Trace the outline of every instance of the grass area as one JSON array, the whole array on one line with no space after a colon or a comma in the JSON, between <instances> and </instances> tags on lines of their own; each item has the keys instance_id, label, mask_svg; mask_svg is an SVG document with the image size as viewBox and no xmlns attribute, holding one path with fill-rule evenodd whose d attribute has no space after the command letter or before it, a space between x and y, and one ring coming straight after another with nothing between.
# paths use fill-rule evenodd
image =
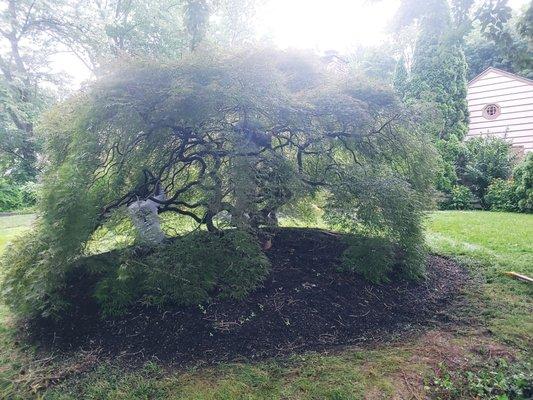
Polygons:
<instances>
[{"instance_id":1,"label":"grass area","mask_svg":"<svg viewBox=\"0 0 533 400\"><path fill-rule=\"evenodd\" d=\"M0 216L0 252L7 243L25 230L29 227L35 218L33 214L16 214L14 215L10 215Z\"/></svg>"},{"instance_id":2,"label":"grass area","mask_svg":"<svg viewBox=\"0 0 533 400\"><path fill-rule=\"evenodd\" d=\"M14 337L14 333L11 326L9 313L4 305L0 302L0 399L16 398L16 385L14 382L18 373L29 360L26 355L24 349L15 345L16 341ZM7 243L28 229L35 218L33 214L15 214L11 215L0 215L0 255L3 251Z\"/></svg>"},{"instance_id":3,"label":"grass area","mask_svg":"<svg viewBox=\"0 0 533 400\"><path fill-rule=\"evenodd\" d=\"M254 364L230 364L212 368L184 371L178 374L168 374L156 364L147 364L142 370L124 375L121 370L108 365L101 366L98 371L81 380L85 399L152 399L156 398L175 399L303 399L345 399L362 398L371 387L376 387L383 393L392 394L394 383L382 376L399 372L404 354L397 354L372 351L353 351L335 355L325 356L317 354L309 354L302 356L295 356L283 361L273 361ZM74 398L77 388L69 388L65 387L51 392L50 399Z\"/></svg>"},{"instance_id":4,"label":"grass area","mask_svg":"<svg viewBox=\"0 0 533 400\"><path fill-rule=\"evenodd\" d=\"M435 328L416 336L381 345L371 349L350 347L327 353L310 353L255 363L232 363L215 366L198 366L174 371L151 361L140 369L131 370L116 361L103 360L94 354L80 354L67 359L35 357L33 349L23 347L15 338L8 311L0 305L0 398L34 398L38 396L47 399L231 399L357 399L424 398L428 396L441 399L501 399L519 398L519 387L532 379L529 350L532 343L533 317L532 286L505 277L502 272L510 270L533 275L533 215L480 212L436 212L427 221L428 242L433 251L456 258L473 271L481 282L480 290L470 295L469 313L481 316L481 326L459 326L448 329ZM19 216L0 217L0 245L28 227L33 217ZM497 394L498 390L516 394L515 398Z\"/></svg>"},{"instance_id":5,"label":"grass area","mask_svg":"<svg viewBox=\"0 0 533 400\"><path fill-rule=\"evenodd\" d=\"M428 222L428 240L432 248L438 252L475 259L482 264L489 264L490 269L484 271L487 276L493 277L501 272L502 267L527 274L533 273L533 214L463 211L441 211L431 215Z\"/></svg>"},{"instance_id":6,"label":"grass area","mask_svg":"<svg viewBox=\"0 0 533 400\"><path fill-rule=\"evenodd\" d=\"M470 268L483 282L484 300L483 309L479 310L479 314L485 317L488 327L503 340L525 349L533 347L533 286L506 277L503 273L510 270L533 277L533 215L506 213L462 211L447 211L432 214L428 222L428 243L434 252L451 256Z\"/></svg>"}]
</instances>

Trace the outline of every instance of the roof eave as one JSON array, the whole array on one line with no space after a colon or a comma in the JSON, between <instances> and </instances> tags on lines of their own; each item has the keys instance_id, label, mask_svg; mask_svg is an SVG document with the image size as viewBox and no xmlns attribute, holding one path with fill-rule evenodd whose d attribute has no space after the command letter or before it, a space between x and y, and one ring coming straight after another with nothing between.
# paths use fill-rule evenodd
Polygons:
<instances>
[{"instance_id":1,"label":"roof eave","mask_svg":"<svg viewBox=\"0 0 533 400\"><path fill-rule=\"evenodd\" d=\"M467 86L471 86L471 85L479 80L490 72L494 72L523 82L528 84L533 85L533 80L514 74L494 67L489 67L468 82Z\"/></svg>"}]
</instances>

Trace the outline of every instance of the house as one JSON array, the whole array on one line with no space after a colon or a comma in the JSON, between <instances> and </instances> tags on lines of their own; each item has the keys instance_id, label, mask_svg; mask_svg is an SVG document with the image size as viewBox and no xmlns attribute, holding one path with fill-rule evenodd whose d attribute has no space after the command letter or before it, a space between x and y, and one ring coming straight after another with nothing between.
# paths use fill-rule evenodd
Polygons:
<instances>
[{"instance_id":1,"label":"house","mask_svg":"<svg viewBox=\"0 0 533 400\"><path fill-rule=\"evenodd\" d=\"M328 71L336 73L347 73L348 71L349 63L347 59L340 55L334 50L328 50L324 52L321 58L322 62L324 62Z\"/></svg>"},{"instance_id":2,"label":"house","mask_svg":"<svg viewBox=\"0 0 533 400\"><path fill-rule=\"evenodd\" d=\"M533 151L533 80L528 79L496 68L490 67L484 71L468 83L468 92L467 97L470 120L467 138L486 136L499 137L508 140L519 153Z\"/></svg>"}]
</instances>

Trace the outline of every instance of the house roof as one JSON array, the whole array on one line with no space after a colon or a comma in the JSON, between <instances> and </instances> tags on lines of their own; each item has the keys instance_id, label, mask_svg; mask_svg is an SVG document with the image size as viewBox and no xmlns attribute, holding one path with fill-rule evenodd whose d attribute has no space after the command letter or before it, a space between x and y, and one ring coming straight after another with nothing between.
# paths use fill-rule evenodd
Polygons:
<instances>
[{"instance_id":1,"label":"house roof","mask_svg":"<svg viewBox=\"0 0 533 400\"><path fill-rule=\"evenodd\" d=\"M514 74L494 67L489 67L482 72L470 81L468 82L468 86L476 82L483 77L489 73L492 72L518 80L528 84L533 85L533 80Z\"/></svg>"}]
</instances>

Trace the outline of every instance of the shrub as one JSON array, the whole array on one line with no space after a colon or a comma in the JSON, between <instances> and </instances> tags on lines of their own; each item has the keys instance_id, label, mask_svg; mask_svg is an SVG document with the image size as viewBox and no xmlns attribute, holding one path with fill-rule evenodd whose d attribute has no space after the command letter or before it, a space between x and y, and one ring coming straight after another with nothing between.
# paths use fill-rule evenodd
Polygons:
<instances>
[{"instance_id":1,"label":"shrub","mask_svg":"<svg viewBox=\"0 0 533 400\"><path fill-rule=\"evenodd\" d=\"M23 199L21 190L17 187L10 183L4 180L0 180L0 211L10 211L22 208L23 204Z\"/></svg>"},{"instance_id":2,"label":"shrub","mask_svg":"<svg viewBox=\"0 0 533 400\"><path fill-rule=\"evenodd\" d=\"M254 237L244 231L225 231L222 235L204 232L198 232L181 237L165 244L149 250L148 255L143 256L138 253L144 250L137 248L130 248L122 254L118 267L112 268L108 273L96 286L95 296L105 314L119 314L136 301L141 300L145 303L163 305L187 305L204 303L212 297L242 299L266 277L270 264Z\"/></svg>"},{"instance_id":3,"label":"shrub","mask_svg":"<svg viewBox=\"0 0 533 400\"><path fill-rule=\"evenodd\" d=\"M485 197L485 202L490 209L496 211L518 211L518 200L516 195L514 182L510 180L495 179L488 188Z\"/></svg>"},{"instance_id":4,"label":"shrub","mask_svg":"<svg viewBox=\"0 0 533 400\"><path fill-rule=\"evenodd\" d=\"M34 182L29 181L21 185L20 188L22 195L23 204L23 208L35 206L37 202L38 194L38 184Z\"/></svg>"},{"instance_id":5,"label":"shrub","mask_svg":"<svg viewBox=\"0 0 533 400\"><path fill-rule=\"evenodd\" d=\"M471 139L465 142L465 150L457 166L459 179L462 184L468 186L473 194L481 201L485 207L484 198L487 188L494 179L509 179L512 173L513 157L510 144L503 139L486 137L488 138L477 138Z\"/></svg>"},{"instance_id":6,"label":"shrub","mask_svg":"<svg viewBox=\"0 0 533 400\"><path fill-rule=\"evenodd\" d=\"M0 179L0 212L7 211L13 211L29 207L35 205L36 199L35 183L17 184L4 179Z\"/></svg>"},{"instance_id":7,"label":"shrub","mask_svg":"<svg viewBox=\"0 0 533 400\"><path fill-rule=\"evenodd\" d=\"M356 235L349 235L345 239L347 246L341 257L341 270L355 272L360 274L366 279L375 283L388 282L392 273L399 273L406 278L415 279L419 279L423 274L427 251L426 247L422 238L416 239L412 237L413 242L409 243L403 241L399 243L394 243L384 237L367 237Z\"/></svg>"},{"instance_id":8,"label":"shrub","mask_svg":"<svg viewBox=\"0 0 533 400\"><path fill-rule=\"evenodd\" d=\"M399 253L395 261L398 266L398 271L405 277L413 280L417 280L423 277L425 272L425 263L427 258L428 250L422 233L416 234L418 235L409 236L400 241Z\"/></svg>"},{"instance_id":9,"label":"shrub","mask_svg":"<svg viewBox=\"0 0 533 400\"><path fill-rule=\"evenodd\" d=\"M392 243L384 238L374 237L357 237L353 236L348 239L348 247L344 252L341 259L341 268L345 271L351 271L359 273L366 279L373 282L378 283L388 280L388 276L392 270L394 259L394 247Z\"/></svg>"},{"instance_id":10,"label":"shrub","mask_svg":"<svg viewBox=\"0 0 533 400\"><path fill-rule=\"evenodd\" d=\"M529 213L533 212L533 153L529 153L524 161L518 165L516 167L513 173L513 177L515 184L515 194L518 200L517 206L519 211Z\"/></svg>"},{"instance_id":11,"label":"shrub","mask_svg":"<svg viewBox=\"0 0 533 400\"><path fill-rule=\"evenodd\" d=\"M459 210L467 210L472 208L472 204L474 200L474 196L468 187L463 185L457 185L452 188L449 199L444 203L444 208Z\"/></svg>"}]
</instances>

